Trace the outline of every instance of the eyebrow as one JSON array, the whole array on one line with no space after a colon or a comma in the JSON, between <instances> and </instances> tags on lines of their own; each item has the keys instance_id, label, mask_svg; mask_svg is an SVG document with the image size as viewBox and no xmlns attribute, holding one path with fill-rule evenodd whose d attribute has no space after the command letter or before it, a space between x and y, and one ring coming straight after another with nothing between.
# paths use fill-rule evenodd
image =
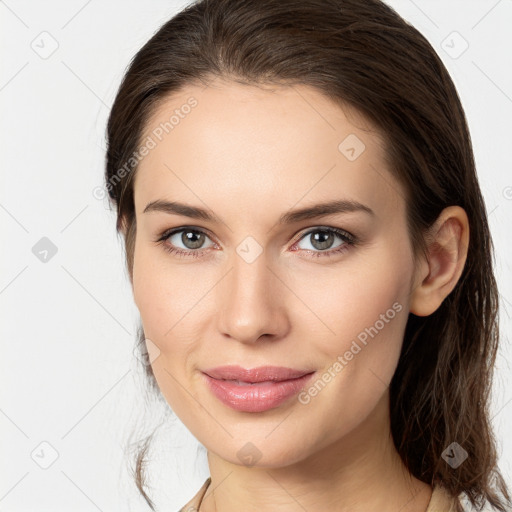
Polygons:
<instances>
[{"instance_id":1,"label":"eyebrow","mask_svg":"<svg viewBox=\"0 0 512 512\"><path fill-rule=\"evenodd\" d=\"M375 212L369 207L356 201L348 200L334 200L290 211L283 214L279 219L278 224L290 224L301 221L328 215L360 211L375 217ZM142 213L155 212L160 212L184 216L196 219L212 222L222 223L221 219L214 214L200 207L192 206L177 202L171 202L163 200L149 202Z\"/></svg>"}]
</instances>

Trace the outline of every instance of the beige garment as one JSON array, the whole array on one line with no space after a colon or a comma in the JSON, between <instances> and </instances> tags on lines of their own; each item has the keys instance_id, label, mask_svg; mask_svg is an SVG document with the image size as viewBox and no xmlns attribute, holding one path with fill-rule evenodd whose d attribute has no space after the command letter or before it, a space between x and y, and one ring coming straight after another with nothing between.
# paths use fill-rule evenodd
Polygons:
<instances>
[{"instance_id":1,"label":"beige garment","mask_svg":"<svg viewBox=\"0 0 512 512\"><path fill-rule=\"evenodd\" d=\"M452 498L442 486L435 485L433 491L427 510L424 512L456 512L456 508L457 498ZM211 477L208 477L202 486L193 498L183 507L178 512L197 512L204 496L211 481Z\"/></svg>"}]
</instances>

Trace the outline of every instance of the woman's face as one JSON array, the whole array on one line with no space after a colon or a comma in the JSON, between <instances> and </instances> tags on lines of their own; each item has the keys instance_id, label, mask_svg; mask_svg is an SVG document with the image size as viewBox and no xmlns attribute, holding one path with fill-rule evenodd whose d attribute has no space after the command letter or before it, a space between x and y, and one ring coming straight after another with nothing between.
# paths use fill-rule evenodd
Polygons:
<instances>
[{"instance_id":1,"label":"woman's face","mask_svg":"<svg viewBox=\"0 0 512 512\"><path fill-rule=\"evenodd\" d=\"M189 86L163 103L148 123L144 137L147 153L139 164L134 187L137 229L133 273L134 299L139 309L157 383L171 408L193 434L210 451L232 463L277 467L300 461L335 442L350 438L387 399L388 388L399 358L414 278L412 254L407 231L403 189L386 168L382 140L353 110L348 116L319 92L306 86L260 88L216 80L209 87ZM248 369L264 366L280 366L311 373L294 388L293 382L243 386L223 382L230 389L213 393L211 383L223 384L205 376L205 370L232 364ZM320 204L345 201L365 205L358 208L299 213ZM171 208L145 208L156 201L180 203L194 210L176 212ZM166 231L182 229L157 243ZM165 248L173 246L184 254L169 253ZM203 209L213 218L191 213Z\"/></svg>"}]
</instances>

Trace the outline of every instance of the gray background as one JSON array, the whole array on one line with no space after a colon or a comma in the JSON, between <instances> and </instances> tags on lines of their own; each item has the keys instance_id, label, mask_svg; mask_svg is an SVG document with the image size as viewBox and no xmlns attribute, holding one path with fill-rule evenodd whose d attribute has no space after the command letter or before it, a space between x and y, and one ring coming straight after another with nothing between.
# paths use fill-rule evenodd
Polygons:
<instances>
[{"instance_id":1,"label":"gray background","mask_svg":"<svg viewBox=\"0 0 512 512\"><path fill-rule=\"evenodd\" d=\"M141 372L133 353L138 317L124 265L122 245L114 230L115 217L101 193L104 157L104 130L110 106L128 61L155 31L187 2L154 0L150 2L82 0L40 2L11 0L0 1L0 32L2 55L0 62L1 155L0 220L2 235L0 290L2 356L1 360L0 423L3 452L0 462L0 511L89 511L146 510L125 467L125 445L139 418L145 413L151 420L142 432L149 433L161 417L162 405L145 406ZM512 299L510 218L512 213L512 183L510 150L512 105L512 0L446 1L393 0L388 2L428 38L447 66L459 90L472 132L480 182L486 200L496 251L496 270L500 288L502 345L498 358L493 397L493 424L497 434L501 469L512 486L512 385L510 344ZM197 442L178 420L166 422L157 439L151 471L152 495L162 510L176 511L195 493L208 475L205 454Z\"/></svg>"}]
</instances>

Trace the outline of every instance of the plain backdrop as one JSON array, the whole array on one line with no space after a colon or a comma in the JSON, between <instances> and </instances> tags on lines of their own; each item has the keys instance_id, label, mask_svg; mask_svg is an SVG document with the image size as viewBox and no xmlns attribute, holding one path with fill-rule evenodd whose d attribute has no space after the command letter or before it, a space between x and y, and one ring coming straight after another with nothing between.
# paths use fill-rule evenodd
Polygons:
<instances>
[{"instance_id":1,"label":"plain backdrop","mask_svg":"<svg viewBox=\"0 0 512 512\"><path fill-rule=\"evenodd\" d=\"M128 62L153 33L188 2L164 0L141 1L55 0L47 2L8 0L0 2L0 103L1 155L0 222L2 233L0 292L2 354L1 358L0 421L2 452L0 459L0 511L104 511L149 510L139 497L129 473L127 443L141 418L147 417L146 435L162 420L150 467L152 494L160 510L175 511L193 496L209 474L204 450L179 420L160 415L166 404L145 404L146 393L139 364L133 352L138 317L126 272L122 244L114 229L115 217L106 200L97 197L104 170L105 127L110 107ZM502 472L512 486L512 351L510 345L512 298L510 221L512 216L511 132L512 104L512 4L510 0L447 1L393 0L388 2L427 37L451 73L464 105L473 138L479 178L487 206L496 252L496 269L500 290L502 343L498 359L493 395L493 415Z\"/></svg>"}]
</instances>

